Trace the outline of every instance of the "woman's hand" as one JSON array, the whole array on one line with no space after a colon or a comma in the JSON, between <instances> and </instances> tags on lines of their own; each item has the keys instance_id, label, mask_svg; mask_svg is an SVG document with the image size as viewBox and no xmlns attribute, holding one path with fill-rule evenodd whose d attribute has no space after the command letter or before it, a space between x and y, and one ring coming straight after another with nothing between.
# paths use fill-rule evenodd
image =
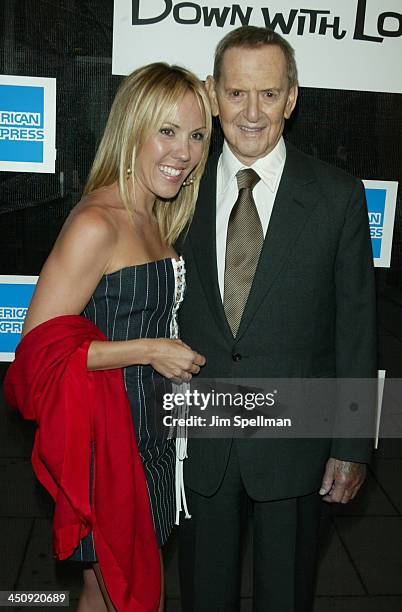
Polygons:
<instances>
[{"instance_id":1,"label":"woman's hand","mask_svg":"<svg viewBox=\"0 0 402 612\"><path fill-rule=\"evenodd\" d=\"M193 374L197 374L206 361L205 357L193 350L187 345L179 339L172 339L158 338L149 340L149 356L148 363L165 378L182 381L187 381L191 380Z\"/></svg>"}]
</instances>

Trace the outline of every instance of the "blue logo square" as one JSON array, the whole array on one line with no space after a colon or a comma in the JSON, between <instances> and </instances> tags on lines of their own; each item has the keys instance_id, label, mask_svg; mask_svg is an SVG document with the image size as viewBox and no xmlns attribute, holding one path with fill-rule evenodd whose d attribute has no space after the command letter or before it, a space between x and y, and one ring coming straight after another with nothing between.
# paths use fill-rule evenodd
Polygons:
<instances>
[{"instance_id":1,"label":"blue logo square","mask_svg":"<svg viewBox=\"0 0 402 612\"><path fill-rule=\"evenodd\" d=\"M22 328L28 306L29 306L35 288L35 284L22 284L0 283L0 352L9 353L14 353L21 337Z\"/></svg>"},{"instance_id":2,"label":"blue logo square","mask_svg":"<svg viewBox=\"0 0 402 612\"><path fill-rule=\"evenodd\" d=\"M44 87L0 84L0 161L19 162L43 163L44 153Z\"/></svg>"},{"instance_id":3,"label":"blue logo square","mask_svg":"<svg viewBox=\"0 0 402 612\"><path fill-rule=\"evenodd\" d=\"M379 258L381 254L381 249L383 233L384 218L384 214L386 199L386 189L381 189L365 188L368 211L371 238L373 254L374 258Z\"/></svg>"}]
</instances>

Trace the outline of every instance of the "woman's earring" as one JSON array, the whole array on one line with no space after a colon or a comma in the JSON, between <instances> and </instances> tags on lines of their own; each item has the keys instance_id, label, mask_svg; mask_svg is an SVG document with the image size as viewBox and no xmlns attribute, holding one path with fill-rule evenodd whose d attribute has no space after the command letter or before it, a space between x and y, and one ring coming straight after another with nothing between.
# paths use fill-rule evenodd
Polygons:
<instances>
[{"instance_id":1,"label":"woman's earring","mask_svg":"<svg viewBox=\"0 0 402 612\"><path fill-rule=\"evenodd\" d=\"M193 185L195 179L189 175L182 183L185 187Z\"/></svg>"},{"instance_id":2,"label":"woman's earring","mask_svg":"<svg viewBox=\"0 0 402 612\"><path fill-rule=\"evenodd\" d=\"M129 178L132 172L130 166L128 169L127 167L126 176L128 178Z\"/></svg>"}]
</instances>

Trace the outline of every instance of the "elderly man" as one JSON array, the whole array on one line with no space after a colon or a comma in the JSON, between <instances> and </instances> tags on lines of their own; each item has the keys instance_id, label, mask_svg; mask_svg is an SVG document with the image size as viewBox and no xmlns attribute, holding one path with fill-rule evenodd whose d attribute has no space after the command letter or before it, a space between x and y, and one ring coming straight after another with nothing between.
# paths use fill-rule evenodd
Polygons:
<instances>
[{"instance_id":1,"label":"elderly man","mask_svg":"<svg viewBox=\"0 0 402 612\"><path fill-rule=\"evenodd\" d=\"M281 36L264 28L246 26L228 33L217 46L213 75L206 80L214 115L219 116L225 139L222 152L212 156L201 183L196 213L183 247L188 273L187 295L180 317L182 339L207 357L202 376L213 378L301 378L344 377L367 378L375 375L375 289L367 213L362 183L340 170L304 154L282 139L285 122L295 108L298 92L297 71L293 50ZM188 505L193 518L180 526L180 569L184 612L233 612L239 609L241 537L250 507L253 515L254 612L310 612L312 605L317 535L321 501L346 503L353 499L363 482L370 448L365 440L337 439L212 439L190 440L185 472Z\"/></svg>"}]
</instances>

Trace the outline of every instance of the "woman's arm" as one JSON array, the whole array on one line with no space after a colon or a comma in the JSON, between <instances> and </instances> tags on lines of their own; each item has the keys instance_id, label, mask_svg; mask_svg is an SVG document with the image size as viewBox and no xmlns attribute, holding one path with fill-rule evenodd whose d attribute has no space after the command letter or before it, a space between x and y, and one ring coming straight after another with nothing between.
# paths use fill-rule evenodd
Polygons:
<instances>
[{"instance_id":1,"label":"woman's arm","mask_svg":"<svg viewBox=\"0 0 402 612\"><path fill-rule=\"evenodd\" d=\"M41 272L38 283L25 320L23 335L41 323L57 316L68 314L80 314L86 305L110 262L117 240L117 231L100 207L94 206L73 213L66 222Z\"/></svg>"},{"instance_id":2,"label":"woman's arm","mask_svg":"<svg viewBox=\"0 0 402 612\"><path fill-rule=\"evenodd\" d=\"M149 364L161 374L167 378L190 380L192 374L198 373L201 366L205 364L205 358L201 355L194 351L180 340L172 339L158 338L156 339L142 339L112 342L92 342L89 348L87 366L89 370L109 369L137 364L145 365Z\"/></svg>"}]
</instances>

